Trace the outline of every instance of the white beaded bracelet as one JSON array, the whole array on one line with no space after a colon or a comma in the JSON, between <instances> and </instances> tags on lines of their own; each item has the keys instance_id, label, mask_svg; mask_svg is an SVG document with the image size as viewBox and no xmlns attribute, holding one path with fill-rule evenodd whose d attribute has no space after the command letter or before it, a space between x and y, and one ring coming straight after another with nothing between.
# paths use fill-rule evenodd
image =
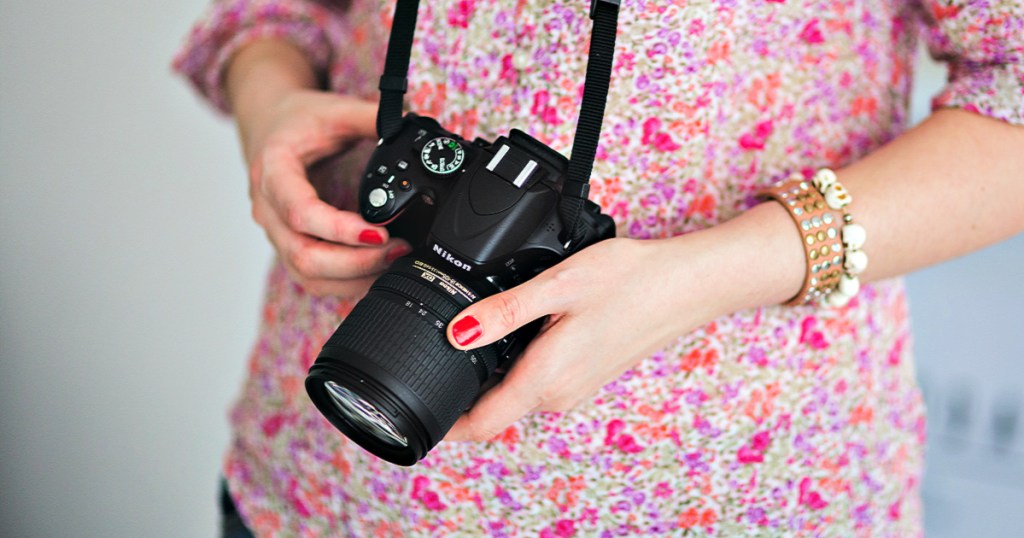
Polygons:
<instances>
[{"instance_id":1,"label":"white beaded bracelet","mask_svg":"<svg viewBox=\"0 0 1024 538\"><path fill-rule=\"evenodd\" d=\"M860 286L858 275L867 268L868 258L862 249L866 240L866 231L861 225L853 223L853 218L845 209L852 201L852 197L838 180L837 176L831 169L823 168L815 172L812 182L815 187L822 195L830 208L842 211L844 224L841 230L841 237L844 248L843 271L837 287L821 297L822 304L833 307L843 307L858 293Z\"/></svg>"}]
</instances>

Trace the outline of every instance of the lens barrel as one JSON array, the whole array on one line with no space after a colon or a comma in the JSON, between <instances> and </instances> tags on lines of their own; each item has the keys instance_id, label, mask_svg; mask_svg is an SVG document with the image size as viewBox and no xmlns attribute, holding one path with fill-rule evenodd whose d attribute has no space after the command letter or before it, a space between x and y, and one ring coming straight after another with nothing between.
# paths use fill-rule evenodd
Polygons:
<instances>
[{"instance_id":1,"label":"lens barrel","mask_svg":"<svg viewBox=\"0 0 1024 538\"><path fill-rule=\"evenodd\" d=\"M462 412L473 403L483 382L494 372L499 358L493 345L467 352L454 349L447 340L445 328L458 312L482 297L480 291L453 277L430 261L424 261L413 254L395 262L389 271L380 277L326 343L307 376L306 389L313 402L332 424L358 444L375 455L395 464L409 466L423 458L446 434Z\"/></svg>"}]
</instances>

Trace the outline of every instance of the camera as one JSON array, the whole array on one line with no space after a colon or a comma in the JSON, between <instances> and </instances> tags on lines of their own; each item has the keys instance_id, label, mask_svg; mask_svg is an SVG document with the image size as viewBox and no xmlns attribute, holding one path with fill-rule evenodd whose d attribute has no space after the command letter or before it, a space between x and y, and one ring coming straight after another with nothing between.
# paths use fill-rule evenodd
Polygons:
<instances>
[{"instance_id":1,"label":"camera","mask_svg":"<svg viewBox=\"0 0 1024 538\"><path fill-rule=\"evenodd\" d=\"M481 299L523 283L582 248L615 235L614 221L588 199L590 176L599 140L614 53L619 0L592 0L590 14L594 22L580 113L570 159L516 128L491 142L478 138L470 142L442 127L436 120L403 111L419 1L397 0L380 88L377 130L381 138L364 172L358 193L360 213L366 221L387 226L392 236L408 240L415 250L392 263L326 342L306 377L305 388L315 406L334 426L366 450L391 463L408 466L422 459L445 435L497 372L517 357L537 333L543 320L533 321L496 342L470 351L458 351L447 341L446 328L459 312Z\"/></svg>"},{"instance_id":2,"label":"camera","mask_svg":"<svg viewBox=\"0 0 1024 538\"><path fill-rule=\"evenodd\" d=\"M445 329L456 314L476 301L518 285L567 257L566 231L559 213L560 194L569 162L563 155L517 129L491 143L478 138L471 143L441 127L435 120L408 113L396 135L381 142L371 158L362 179L359 196L360 212L368 222L386 224L390 232L413 243L414 252L396 261L375 283L326 343L306 378L306 389L315 405L338 429L368 451L397 465L413 465L441 440L463 411L473 403L489 376L515 358L538 331L540 319L491 344L471 351L458 351L447 342ZM588 200L580 214L580 248L614 235L614 222Z\"/></svg>"}]
</instances>

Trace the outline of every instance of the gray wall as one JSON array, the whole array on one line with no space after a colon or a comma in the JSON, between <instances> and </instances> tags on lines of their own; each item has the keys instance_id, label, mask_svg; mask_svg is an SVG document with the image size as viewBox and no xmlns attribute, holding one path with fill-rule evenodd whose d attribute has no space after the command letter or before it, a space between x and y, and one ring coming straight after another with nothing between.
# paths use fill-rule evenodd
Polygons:
<instances>
[{"instance_id":1,"label":"gray wall","mask_svg":"<svg viewBox=\"0 0 1024 538\"><path fill-rule=\"evenodd\" d=\"M227 434L223 412L238 387L256 323L261 286L270 253L259 229L249 221L243 170L230 124L213 117L168 70L168 59L205 1L157 2L106 0L99 2L0 2L0 535L21 537L208 536L214 534L216 477ZM1023 526L1018 508L1024 505L1021 433L992 426L993 418L1019 412L1024 355L1018 309L1024 286L1012 277L1024 262L1024 238L911 277L920 365L933 409L931 463L926 486L932 536L1004 535ZM941 74L930 73L928 82L933 89Z\"/></svg>"},{"instance_id":2,"label":"gray wall","mask_svg":"<svg viewBox=\"0 0 1024 538\"><path fill-rule=\"evenodd\" d=\"M918 370L929 413L927 463L924 486L927 534L933 538L976 537L1019 537L1024 526L1024 380L1024 325L1020 312L1024 291L1020 267L1024 266L1024 234L965 257L908 276ZM929 61L922 51L912 107L913 117L918 121L928 113L930 97L945 80L945 67Z\"/></svg>"}]
</instances>

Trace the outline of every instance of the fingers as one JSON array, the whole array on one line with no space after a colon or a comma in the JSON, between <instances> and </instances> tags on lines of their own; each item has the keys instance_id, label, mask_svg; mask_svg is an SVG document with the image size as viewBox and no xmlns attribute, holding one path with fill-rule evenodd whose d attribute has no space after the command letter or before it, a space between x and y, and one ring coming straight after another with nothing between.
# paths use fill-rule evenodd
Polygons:
<instances>
[{"instance_id":1,"label":"fingers","mask_svg":"<svg viewBox=\"0 0 1024 538\"><path fill-rule=\"evenodd\" d=\"M352 246L379 246L388 242L388 235L385 228L369 225L357 213L341 211L319 199L306 174L306 166L340 149L346 141L372 136L375 122L376 104L355 98L319 92L299 92L284 106L286 119L265 137L250 164L250 191L254 199L261 197L266 199L282 221L294 231L325 240Z\"/></svg>"},{"instance_id":2,"label":"fingers","mask_svg":"<svg viewBox=\"0 0 1024 538\"><path fill-rule=\"evenodd\" d=\"M444 438L445 441L486 441L495 437L516 421L541 406L543 402L540 394L534 391L538 385L525 378L525 369L513 368L504 380L482 395L469 411L461 416Z\"/></svg>"},{"instance_id":3,"label":"fingers","mask_svg":"<svg viewBox=\"0 0 1024 538\"><path fill-rule=\"evenodd\" d=\"M302 288L309 295L321 297L342 297L354 300L362 299L378 276L374 276L351 280L311 279L302 279L286 266L293 278Z\"/></svg>"},{"instance_id":4,"label":"fingers","mask_svg":"<svg viewBox=\"0 0 1024 538\"><path fill-rule=\"evenodd\" d=\"M447 334L450 343L458 349L464 350L477 348L494 342L526 324L549 314L556 313L562 295L551 286L554 280L540 276L514 288L479 301L459 313L448 326Z\"/></svg>"},{"instance_id":5,"label":"fingers","mask_svg":"<svg viewBox=\"0 0 1024 538\"><path fill-rule=\"evenodd\" d=\"M538 277L519 286L485 299L460 312L449 325L447 331L449 341L458 349L470 349L490 344L533 320L554 312L555 301L545 300L549 279ZM542 397L538 391L538 384L529 382L530 357L538 352L537 340L524 356L515 364L502 381L484 393L468 412L461 416L445 438L448 442L465 440L482 441L493 438L514 422L542 404Z\"/></svg>"},{"instance_id":6,"label":"fingers","mask_svg":"<svg viewBox=\"0 0 1024 538\"><path fill-rule=\"evenodd\" d=\"M264 198L282 222L294 231L331 242L354 246L381 246L389 240L386 228L370 225L354 212L341 211L320 200L305 174L305 167L296 155L286 148L278 147L265 152L258 164L253 166L255 198Z\"/></svg>"},{"instance_id":7,"label":"fingers","mask_svg":"<svg viewBox=\"0 0 1024 538\"><path fill-rule=\"evenodd\" d=\"M359 139L376 139L376 116L377 104L353 97L311 90L295 92L286 97L275 111L277 120L262 137L258 137L260 149L276 145L283 145L293 150L303 163L307 165L338 151L347 144Z\"/></svg>"},{"instance_id":8,"label":"fingers","mask_svg":"<svg viewBox=\"0 0 1024 538\"><path fill-rule=\"evenodd\" d=\"M524 353L514 363L501 381L483 393L470 409L459 418L445 437L444 441L488 441L528 414L539 412L568 412L595 393L601 386L621 375L630 365L626 364L601 374L601 366L587 361L612 346L597 335L581 344L580 335L590 332L589 323L565 315L550 324L547 331L532 341Z\"/></svg>"},{"instance_id":9,"label":"fingers","mask_svg":"<svg viewBox=\"0 0 1024 538\"><path fill-rule=\"evenodd\" d=\"M246 155L250 165L249 183L253 218L265 231L293 278L309 292L320 295L344 294L349 296L361 291L395 259L411 250L406 242L389 237L386 228L368 224L357 213L340 210L321 200L307 178L306 167L359 138L375 138L375 120L377 105L357 98L310 90L290 92L249 122L239 123Z\"/></svg>"},{"instance_id":10,"label":"fingers","mask_svg":"<svg viewBox=\"0 0 1024 538\"><path fill-rule=\"evenodd\" d=\"M580 327L570 327L571 322L559 321L551 329L553 333L561 333L553 338L538 337L514 363L504 378L497 384L485 392L469 411L460 417L443 440L450 441L488 441L529 413L542 411L563 412L570 410L590 391L586 387L586 376L580 374L581 362L573 355L579 346L564 337Z\"/></svg>"},{"instance_id":11,"label":"fingers","mask_svg":"<svg viewBox=\"0 0 1024 538\"><path fill-rule=\"evenodd\" d=\"M325 294L342 287L325 285L322 280L347 280L374 277L385 270L395 259L410 252L412 248L402 240L393 239L386 244L378 246L354 247L326 242L295 232L279 220L275 212L262 201L256 200L254 204L254 215L266 232L270 240L293 276L305 287L316 284L325 290Z\"/></svg>"},{"instance_id":12,"label":"fingers","mask_svg":"<svg viewBox=\"0 0 1024 538\"><path fill-rule=\"evenodd\" d=\"M298 275L305 279L335 279L339 280L356 279L373 275L378 275L386 270L391 260L410 251L407 247L397 242L383 247L348 247L330 244L297 236L291 239L285 239L286 244L278 250Z\"/></svg>"}]
</instances>

